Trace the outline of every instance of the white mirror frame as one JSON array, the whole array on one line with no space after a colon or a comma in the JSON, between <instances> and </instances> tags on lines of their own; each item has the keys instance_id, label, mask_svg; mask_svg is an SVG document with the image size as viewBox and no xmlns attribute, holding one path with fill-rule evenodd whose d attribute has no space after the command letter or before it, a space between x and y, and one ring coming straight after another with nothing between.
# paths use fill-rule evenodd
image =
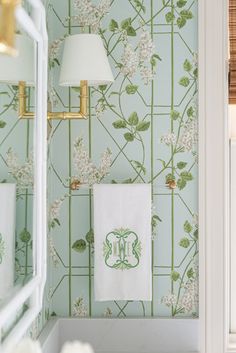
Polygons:
<instances>
[{"instance_id":1,"label":"white mirror frame","mask_svg":"<svg viewBox=\"0 0 236 353\"><path fill-rule=\"evenodd\" d=\"M18 342L25 333L42 308L43 295L46 278L46 250L47 246L46 241L46 234L47 230L46 221L46 193L47 187L46 182L47 164L47 140L46 136L47 126L47 65L48 59L47 55L48 41L46 27L46 23L45 8L40 0L27 0L32 8L32 19L27 13L20 4L18 5L15 12L16 19L21 28L37 43L36 60L37 64L36 67L37 77L36 96L35 123L34 142L35 166L34 171L35 175L34 194L34 214L33 237L33 276L31 280L16 293L2 309L0 312L0 330L6 326L9 321L23 306L26 301L29 300L30 305L28 310L24 314L11 331L0 347L0 351L8 348Z\"/></svg>"}]
</instances>

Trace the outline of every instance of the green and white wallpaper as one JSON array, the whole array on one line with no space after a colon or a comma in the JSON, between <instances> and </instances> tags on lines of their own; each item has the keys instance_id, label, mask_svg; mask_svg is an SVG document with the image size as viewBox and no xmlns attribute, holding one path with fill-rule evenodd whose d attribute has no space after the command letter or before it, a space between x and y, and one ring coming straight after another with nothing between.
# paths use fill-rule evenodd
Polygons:
<instances>
[{"instance_id":1,"label":"green and white wallpaper","mask_svg":"<svg viewBox=\"0 0 236 353\"><path fill-rule=\"evenodd\" d=\"M47 298L50 302L53 315L84 317L147 317L156 316L177 317L181 316L194 317L198 316L198 261L197 142L197 0L103 0L99 1L81 0L51 0L48 9L48 26L50 38L49 57L50 72L49 77L49 97L53 110L79 110L78 88L66 89L58 85L63 42L67 35L85 32L98 33L102 36L115 79L112 85L91 88L89 96L89 119L74 121L54 121L49 124L49 231L48 235L50 274ZM153 235L152 244L153 302L128 301L99 303L94 301L93 280L94 266L93 201L92 185L96 182L115 183L152 183L153 213L152 221Z\"/></svg>"},{"instance_id":2,"label":"green and white wallpaper","mask_svg":"<svg viewBox=\"0 0 236 353\"><path fill-rule=\"evenodd\" d=\"M58 86L61 58L64 38L68 35L85 32L98 33L102 36L115 79L112 85L89 88L89 116L88 120L66 121L51 121L48 125L48 245L49 252L47 288L45 292L45 307L31 329L33 336L37 335L40 325L52 315L83 317L150 317L155 316L178 317L198 317L198 213L197 186L198 182L197 145L197 0L63 0L50 0L48 7L48 28L50 37L49 58L49 101L54 111L79 109L79 89L75 87L70 89ZM152 242L153 298L152 302L131 301L95 302L93 286L94 264L93 201L92 184L96 183L151 183L153 204L152 227L153 231ZM0 180L18 183L16 270L19 276L30 275L31 253L33 173L32 142L33 121L17 119L17 87L0 85ZM0 240L0 250L3 239L3 234Z\"/></svg>"}]
</instances>

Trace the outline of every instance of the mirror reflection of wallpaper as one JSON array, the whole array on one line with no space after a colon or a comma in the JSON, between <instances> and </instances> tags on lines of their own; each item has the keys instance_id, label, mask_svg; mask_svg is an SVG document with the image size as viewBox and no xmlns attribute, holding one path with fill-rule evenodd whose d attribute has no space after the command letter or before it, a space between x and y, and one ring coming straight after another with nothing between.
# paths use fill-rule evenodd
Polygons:
<instances>
[{"instance_id":1,"label":"mirror reflection of wallpaper","mask_svg":"<svg viewBox=\"0 0 236 353\"><path fill-rule=\"evenodd\" d=\"M66 89L58 86L62 47L65 36L86 31L101 33L115 77L114 84L90 89L90 100L89 119L78 121L53 121L51 128L49 152L50 183L49 246L51 271L50 296L54 315L90 317L179 316L196 317L198 313L198 278L197 169L197 0L115 0L109 1L71 0L65 1L51 0L49 17L51 42L49 50L50 76L50 97L54 110L69 109L78 110L78 88ZM118 183L152 183L153 211L152 225L153 229L152 251L153 287L153 302L95 302L93 282L94 240L93 229L92 190L80 183L91 184L95 182Z\"/></svg>"},{"instance_id":2,"label":"mirror reflection of wallpaper","mask_svg":"<svg viewBox=\"0 0 236 353\"><path fill-rule=\"evenodd\" d=\"M32 154L33 138L33 121L20 119L18 117L18 87L1 83L0 88L0 183L15 183L17 187L16 192L16 225L15 238L16 242L15 263L15 284L21 284L25 283L32 273L32 222L33 214L32 210L33 206L33 158ZM4 263L5 252L7 244L7 240L4 241L4 234L1 234L2 245L2 249L0 265ZM33 109L34 101L34 90L28 88L27 93L30 98L28 102L28 108Z\"/></svg>"}]
</instances>

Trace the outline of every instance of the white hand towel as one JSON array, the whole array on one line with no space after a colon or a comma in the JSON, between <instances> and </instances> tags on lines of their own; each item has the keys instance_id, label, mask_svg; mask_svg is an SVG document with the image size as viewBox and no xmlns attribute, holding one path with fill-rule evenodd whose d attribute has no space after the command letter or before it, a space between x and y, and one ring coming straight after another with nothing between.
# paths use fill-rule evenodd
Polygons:
<instances>
[{"instance_id":1,"label":"white hand towel","mask_svg":"<svg viewBox=\"0 0 236 353\"><path fill-rule=\"evenodd\" d=\"M10 290L12 290L14 285L15 263L15 219L16 197L16 188L15 184L0 183L0 301L10 294Z\"/></svg>"},{"instance_id":2,"label":"white hand towel","mask_svg":"<svg viewBox=\"0 0 236 353\"><path fill-rule=\"evenodd\" d=\"M95 267L94 271L95 291L95 300L99 301L120 300L139 300L148 301L152 300L151 240L151 184L96 184L94 187L94 222L95 246Z\"/></svg>"}]
</instances>

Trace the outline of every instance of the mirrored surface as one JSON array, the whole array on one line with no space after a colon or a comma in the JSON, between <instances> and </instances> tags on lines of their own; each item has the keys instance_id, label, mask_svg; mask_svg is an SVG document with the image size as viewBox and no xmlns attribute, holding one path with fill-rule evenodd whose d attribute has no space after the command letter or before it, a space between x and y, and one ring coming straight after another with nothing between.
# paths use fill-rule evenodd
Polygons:
<instances>
[{"instance_id":1,"label":"mirrored surface","mask_svg":"<svg viewBox=\"0 0 236 353\"><path fill-rule=\"evenodd\" d=\"M32 277L33 270L32 263L33 215L34 185L34 130L35 84L35 44L31 38L23 31L19 30L16 35L16 46L19 52L18 56L14 58L5 56L0 54L0 305L2 305L21 287Z\"/></svg>"}]
</instances>

